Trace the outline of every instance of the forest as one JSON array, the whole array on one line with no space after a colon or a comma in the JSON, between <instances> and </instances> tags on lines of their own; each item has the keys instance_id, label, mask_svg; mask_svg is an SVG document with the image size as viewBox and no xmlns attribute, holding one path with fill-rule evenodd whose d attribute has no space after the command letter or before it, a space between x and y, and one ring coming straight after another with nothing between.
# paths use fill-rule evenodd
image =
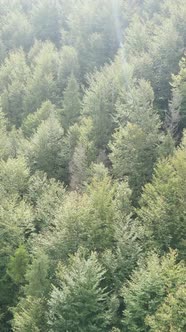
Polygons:
<instances>
[{"instance_id":1,"label":"forest","mask_svg":"<svg viewBox=\"0 0 186 332\"><path fill-rule=\"evenodd\" d=\"M186 0L0 0L0 332L186 332Z\"/></svg>"}]
</instances>

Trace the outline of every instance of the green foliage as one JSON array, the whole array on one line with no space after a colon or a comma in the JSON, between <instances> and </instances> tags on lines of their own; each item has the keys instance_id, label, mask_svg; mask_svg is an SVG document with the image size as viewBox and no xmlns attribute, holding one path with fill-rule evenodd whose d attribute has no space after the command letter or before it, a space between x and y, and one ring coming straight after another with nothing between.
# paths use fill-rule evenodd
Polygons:
<instances>
[{"instance_id":1,"label":"green foliage","mask_svg":"<svg viewBox=\"0 0 186 332\"><path fill-rule=\"evenodd\" d=\"M111 1L101 0L103 1L98 0L94 1L89 0L87 1L79 1L77 2L71 1L66 19L67 28L63 30L62 37L63 43L70 44L78 50L81 70L81 75L84 76L88 72L93 71L95 67L103 66L105 62L113 58L119 46L121 34L121 28L123 23L121 19L122 1L117 0L114 5ZM99 7L99 15L97 15L97 10ZM114 14L115 21L113 18Z\"/></svg>"},{"instance_id":2,"label":"green foliage","mask_svg":"<svg viewBox=\"0 0 186 332\"><path fill-rule=\"evenodd\" d=\"M185 330L185 264L179 261L186 258L185 186L186 170L185 156L186 142L184 131L186 126L185 87L186 71L186 4L185 0L54 0L0 0L0 332L88 331L137 332L180 332Z\"/></svg>"},{"instance_id":3,"label":"green foliage","mask_svg":"<svg viewBox=\"0 0 186 332\"><path fill-rule=\"evenodd\" d=\"M111 134L115 126L114 122L114 118L117 98L120 92L123 85L129 82L125 83L125 78L123 78L123 66L122 61L123 59L118 56L115 61L111 66L105 66L103 70L92 75L89 82L90 86L88 90L85 93L83 104L83 114L88 115L92 118L93 124L93 137L94 143L98 149L102 149L106 147L111 136ZM124 75L126 74L126 82L128 78L127 75L129 75L129 81L131 74L131 69L126 66L125 70Z\"/></svg>"},{"instance_id":4,"label":"green foliage","mask_svg":"<svg viewBox=\"0 0 186 332\"><path fill-rule=\"evenodd\" d=\"M7 152L9 146L9 142L6 127L7 123L5 117L5 116L1 109L0 110L0 132L1 130L0 139L0 157L1 159L5 159L6 158L8 154Z\"/></svg>"},{"instance_id":5,"label":"green foliage","mask_svg":"<svg viewBox=\"0 0 186 332\"><path fill-rule=\"evenodd\" d=\"M26 189L28 179L29 175L29 170L26 163L24 158L20 157L16 159L9 158L7 161L1 161L0 164L0 179L1 187L6 195L12 195L17 194L22 195Z\"/></svg>"},{"instance_id":6,"label":"green foliage","mask_svg":"<svg viewBox=\"0 0 186 332\"><path fill-rule=\"evenodd\" d=\"M27 91L24 102L24 106L27 114L37 111L37 109L41 107L42 103L49 100L54 104L57 100L57 84L56 80L57 76L58 58L58 54L56 48L51 42L47 42L42 44L38 52L35 56L32 62L31 71L31 75L30 75L27 87Z\"/></svg>"},{"instance_id":7,"label":"green foliage","mask_svg":"<svg viewBox=\"0 0 186 332\"><path fill-rule=\"evenodd\" d=\"M169 83L171 79L171 74L177 72L178 68L178 63L183 53L185 33L183 27L185 23L185 6L182 0L179 0L176 4L172 1L163 1L162 3L155 1L142 1L139 11L136 9L128 29L126 31L125 47L129 61L134 64L134 71L138 78L145 78L151 82L155 95L155 100L159 107L163 109L167 106L168 101L170 97L170 87Z\"/></svg>"},{"instance_id":8,"label":"green foliage","mask_svg":"<svg viewBox=\"0 0 186 332\"><path fill-rule=\"evenodd\" d=\"M8 51L14 49L20 48L21 47L25 49L26 50L28 50L32 43L33 42L32 27L26 15L20 11L16 10L16 11L8 13L8 14L5 19L5 21L2 27L2 39L6 47L7 52Z\"/></svg>"},{"instance_id":9,"label":"green foliage","mask_svg":"<svg viewBox=\"0 0 186 332\"><path fill-rule=\"evenodd\" d=\"M56 109L54 105L49 101L45 101L47 102L43 102L41 106L37 111L33 113L29 113L27 117L24 120L22 124L22 129L24 134L28 137L32 136L42 122L48 119L50 115L55 114L56 114Z\"/></svg>"},{"instance_id":10,"label":"green foliage","mask_svg":"<svg viewBox=\"0 0 186 332\"><path fill-rule=\"evenodd\" d=\"M35 258L34 258L32 263L27 272L25 277L28 284L25 287L25 292L28 296L32 296L36 298L43 298L48 290L49 285L48 272L49 268L49 264L48 257L44 254L40 252L39 252Z\"/></svg>"},{"instance_id":11,"label":"green foliage","mask_svg":"<svg viewBox=\"0 0 186 332\"><path fill-rule=\"evenodd\" d=\"M53 177L61 180L67 182L68 180L68 145L66 141L65 141L63 128L61 127L60 123L53 113L46 119L48 120L43 121L31 139L28 153L29 153L28 157L30 161L31 169L34 170L38 170L46 172L49 177Z\"/></svg>"},{"instance_id":12,"label":"green foliage","mask_svg":"<svg viewBox=\"0 0 186 332\"><path fill-rule=\"evenodd\" d=\"M89 176L90 171L89 170L91 163L95 161L96 157L96 149L94 143L92 139L92 134L93 126L91 118L84 118L79 125L76 124L69 129L68 138L71 149L71 157L69 165L70 179L70 184L71 188L76 190L82 188L87 180Z\"/></svg>"},{"instance_id":13,"label":"green foliage","mask_svg":"<svg viewBox=\"0 0 186 332\"><path fill-rule=\"evenodd\" d=\"M138 85L130 89L127 93L123 93L120 104L118 104L118 118L123 124L115 133L113 136L113 141L110 145L112 152L110 156L111 162L112 160L114 174L119 178L128 177L130 186L133 191L133 199L136 200L139 196L142 186L151 179L151 177L154 165L159 155L159 145L161 141L161 135L160 131L161 123L158 116L153 108L153 92L148 82L140 81Z\"/></svg>"},{"instance_id":14,"label":"green foliage","mask_svg":"<svg viewBox=\"0 0 186 332\"><path fill-rule=\"evenodd\" d=\"M50 40L56 43L57 44L59 44L60 36L60 23L61 25L59 14L59 6L58 1L52 2L48 0L47 0L42 1L40 0L36 2L32 8L31 15L31 20L34 31L34 34L37 39L40 39L44 41L46 40Z\"/></svg>"},{"instance_id":15,"label":"green foliage","mask_svg":"<svg viewBox=\"0 0 186 332\"><path fill-rule=\"evenodd\" d=\"M65 260L69 253L75 253L80 245L90 250L97 250L101 252L112 246L112 241L114 241L114 214L115 210L114 201L115 186L112 185L110 177L104 173L104 175L101 179L94 176L83 195L73 192L66 196L56 213L54 221L55 228L48 231L42 239L44 243L44 248L50 253L51 257L56 257Z\"/></svg>"},{"instance_id":16,"label":"green foliage","mask_svg":"<svg viewBox=\"0 0 186 332\"><path fill-rule=\"evenodd\" d=\"M2 109L8 118L11 124L18 126L20 125L23 117L25 113L24 102L24 98L26 94L26 85L28 81L30 74L30 70L28 66L27 66L25 54L22 50L16 51L14 49L14 52L10 53L9 57L6 58L4 63L0 66L0 85L1 103Z\"/></svg>"},{"instance_id":17,"label":"green foliage","mask_svg":"<svg viewBox=\"0 0 186 332\"><path fill-rule=\"evenodd\" d=\"M22 262L27 262L26 254L24 250L17 249L22 242L23 244L29 230L33 230L33 217L32 210L29 205L22 200L22 202L16 191L20 189L19 180L14 188L12 183L13 191L6 192L6 188L4 188L2 184L0 187L0 198L1 202L0 211L0 230L1 232L0 243L0 303L2 318L1 316L0 325L2 331L6 331L6 329L10 329L10 324L11 314L8 308L16 305L19 288L19 282L22 282L24 277L23 275L26 267ZM7 180L5 175L4 179L7 183L7 186L11 184ZM11 277L10 279L9 273Z\"/></svg>"},{"instance_id":18,"label":"green foliage","mask_svg":"<svg viewBox=\"0 0 186 332\"><path fill-rule=\"evenodd\" d=\"M68 80L66 89L64 90L64 94L62 117L62 124L65 130L66 130L72 125L76 122L80 114L81 105L80 101L79 88L78 84L74 76L72 75L71 75Z\"/></svg>"},{"instance_id":19,"label":"green foliage","mask_svg":"<svg viewBox=\"0 0 186 332\"><path fill-rule=\"evenodd\" d=\"M154 315L158 317L158 309L167 305L167 297L175 294L180 287L185 284L185 267L183 263L176 263L177 254L173 251L166 256L159 258L157 254L149 255L145 263L141 263L138 269L133 272L131 279L123 288L122 292L125 304L125 308L123 318L123 323L126 330L131 332L150 331L148 321L147 317ZM171 325L171 317L167 318L167 323Z\"/></svg>"},{"instance_id":20,"label":"green foliage","mask_svg":"<svg viewBox=\"0 0 186 332\"><path fill-rule=\"evenodd\" d=\"M24 288L25 297L22 297L15 308L13 309L14 317L12 324L14 331L20 331L30 332L28 331L42 332L46 331L47 327L46 318L46 312L47 308L45 295L46 296L49 290L49 277L48 279L49 264L48 257L44 254L42 252L38 252L36 256L33 259L32 263L27 270L25 277L27 283Z\"/></svg>"},{"instance_id":21,"label":"green foliage","mask_svg":"<svg viewBox=\"0 0 186 332\"><path fill-rule=\"evenodd\" d=\"M18 304L15 311L14 312L14 319L12 324L13 328L13 331L18 332L42 332L46 331L45 316L44 312L45 310L45 306L43 303L42 299L29 296L27 298L18 303Z\"/></svg>"},{"instance_id":22,"label":"green foliage","mask_svg":"<svg viewBox=\"0 0 186 332\"><path fill-rule=\"evenodd\" d=\"M10 256L10 261L9 261L7 270L8 274L16 284L19 284L24 282L25 280L25 274L29 260L28 254L24 246L22 244L17 250L16 248L15 255L11 257Z\"/></svg>"},{"instance_id":23,"label":"green foliage","mask_svg":"<svg viewBox=\"0 0 186 332\"><path fill-rule=\"evenodd\" d=\"M154 316L151 316L147 317L147 324L149 324L152 332L158 332L158 331L162 332L170 330L170 331L175 332L183 331L186 327L185 310L186 312L186 303L185 299L186 291L185 285L180 285L175 291L170 293L162 304L157 311Z\"/></svg>"},{"instance_id":24,"label":"green foliage","mask_svg":"<svg viewBox=\"0 0 186 332\"><path fill-rule=\"evenodd\" d=\"M163 22L162 26L155 27L155 35L152 46L151 53L153 56L153 74L155 75L155 79L152 79L152 85L157 96L161 90L161 96L158 97L161 104L163 99L165 102L170 96L170 88L168 83L171 79L171 74L176 72L178 68L178 63L180 58L182 54L183 46L183 41L175 27L174 23L168 19ZM161 66L158 64L161 63Z\"/></svg>"},{"instance_id":25,"label":"green foliage","mask_svg":"<svg viewBox=\"0 0 186 332\"><path fill-rule=\"evenodd\" d=\"M80 70L79 65L78 53L76 49L74 47L65 45L61 48L59 55L60 60L59 63L58 74L57 79L58 89L62 95L64 90L67 86L68 78L69 80L70 75L74 75L76 79L78 79Z\"/></svg>"},{"instance_id":26,"label":"green foliage","mask_svg":"<svg viewBox=\"0 0 186 332\"><path fill-rule=\"evenodd\" d=\"M76 332L83 331L107 331L109 322L109 313L107 309L106 296L106 290L101 288L101 282L103 279L105 272L97 260L96 254L93 252L88 260L79 253L70 258L69 266L66 268L59 265L57 276L59 281L59 286L53 288L49 302L49 324L53 332L54 331L68 330Z\"/></svg>"},{"instance_id":27,"label":"green foliage","mask_svg":"<svg viewBox=\"0 0 186 332\"><path fill-rule=\"evenodd\" d=\"M34 208L34 221L35 229L39 232L45 228L52 227L54 224L54 219L59 208L63 201L65 197L65 190L61 183L56 181L53 179L47 179L47 175L41 172L37 172L29 179L28 186L27 199Z\"/></svg>"},{"instance_id":28,"label":"green foliage","mask_svg":"<svg viewBox=\"0 0 186 332\"><path fill-rule=\"evenodd\" d=\"M179 248L181 255L185 256L185 229L186 225L185 218L185 154L185 137L181 147L177 149L173 156L168 159L162 160L158 165L155 171L152 182L146 185L140 203L140 208L138 211L138 216L145 228L148 235L148 242L162 250L168 250L169 247L175 248Z\"/></svg>"},{"instance_id":29,"label":"green foliage","mask_svg":"<svg viewBox=\"0 0 186 332\"><path fill-rule=\"evenodd\" d=\"M182 59L179 64L180 70L178 75L173 75L172 78L172 99L169 105L168 120L168 125L172 134L172 136L176 138L176 139L180 139L180 138L183 128L185 128L186 120L186 87L185 83L186 71L186 61L185 57Z\"/></svg>"}]
</instances>

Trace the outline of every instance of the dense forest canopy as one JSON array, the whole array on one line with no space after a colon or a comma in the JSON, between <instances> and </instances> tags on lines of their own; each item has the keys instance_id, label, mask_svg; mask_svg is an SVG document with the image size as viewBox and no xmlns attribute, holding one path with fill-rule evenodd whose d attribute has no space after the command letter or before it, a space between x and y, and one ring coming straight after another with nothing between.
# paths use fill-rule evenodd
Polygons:
<instances>
[{"instance_id":1,"label":"dense forest canopy","mask_svg":"<svg viewBox=\"0 0 186 332\"><path fill-rule=\"evenodd\" d=\"M186 0L0 0L0 332L186 332L186 91Z\"/></svg>"}]
</instances>

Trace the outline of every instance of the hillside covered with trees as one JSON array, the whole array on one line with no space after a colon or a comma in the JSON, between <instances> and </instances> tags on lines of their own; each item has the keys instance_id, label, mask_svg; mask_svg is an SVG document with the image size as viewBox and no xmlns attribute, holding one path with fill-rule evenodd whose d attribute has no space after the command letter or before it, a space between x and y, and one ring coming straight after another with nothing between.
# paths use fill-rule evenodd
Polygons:
<instances>
[{"instance_id":1,"label":"hillside covered with trees","mask_svg":"<svg viewBox=\"0 0 186 332\"><path fill-rule=\"evenodd\" d=\"M186 69L186 0L0 0L0 332L186 332Z\"/></svg>"}]
</instances>

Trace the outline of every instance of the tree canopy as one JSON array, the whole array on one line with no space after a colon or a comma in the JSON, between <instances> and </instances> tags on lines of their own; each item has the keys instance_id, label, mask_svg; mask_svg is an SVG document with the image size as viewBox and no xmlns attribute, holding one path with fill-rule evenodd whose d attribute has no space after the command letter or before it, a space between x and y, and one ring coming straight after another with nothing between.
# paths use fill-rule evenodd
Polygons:
<instances>
[{"instance_id":1,"label":"tree canopy","mask_svg":"<svg viewBox=\"0 0 186 332\"><path fill-rule=\"evenodd\" d=\"M0 332L186 332L186 188L186 0L0 0Z\"/></svg>"}]
</instances>

